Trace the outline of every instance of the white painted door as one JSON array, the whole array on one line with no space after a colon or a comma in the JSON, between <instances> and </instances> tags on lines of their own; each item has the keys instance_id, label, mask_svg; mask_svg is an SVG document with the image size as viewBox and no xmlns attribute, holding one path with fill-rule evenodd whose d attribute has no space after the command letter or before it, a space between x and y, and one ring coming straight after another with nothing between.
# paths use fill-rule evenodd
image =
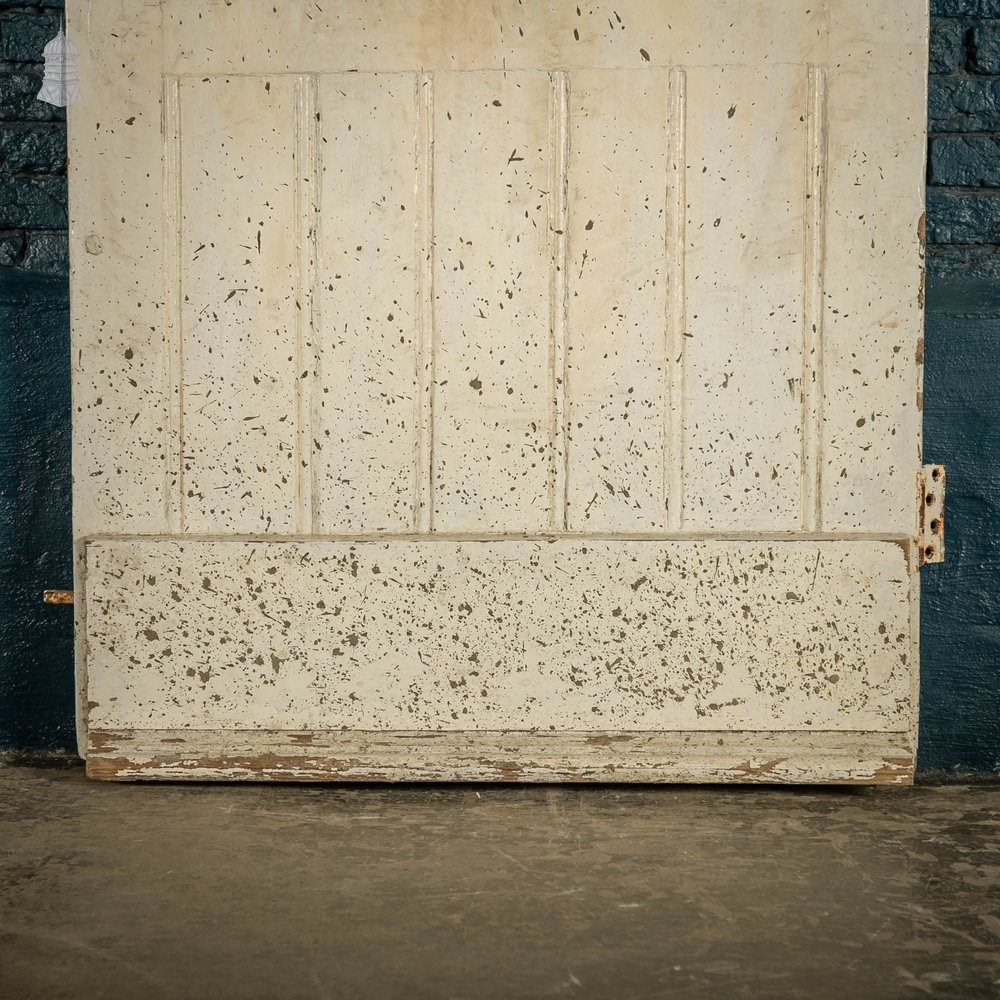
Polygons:
<instances>
[{"instance_id":1,"label":"white painted door","mask_svg":"<svg viewBox=\"0 0 1000 1000\"><path fill-rule=\"evenodd\" d=\"M85 99L71 114L75 512L81 741L92 775L107 777L909 781L913 768L917 679L916 475L919 467L922 208L927 9L924 0L642 2L603 5L347 0L337 3L193 0L69 2Z\"/></svg>"}]
</instances>

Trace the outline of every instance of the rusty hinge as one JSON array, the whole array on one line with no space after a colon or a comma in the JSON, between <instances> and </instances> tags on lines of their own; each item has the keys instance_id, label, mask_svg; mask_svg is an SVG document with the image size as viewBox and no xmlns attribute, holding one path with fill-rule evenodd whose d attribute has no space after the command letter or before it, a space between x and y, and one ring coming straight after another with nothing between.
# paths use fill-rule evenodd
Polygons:
<instances>
[{"instance_id":1,"label":"rusty hinge","mask_svg":"<svg viewBox=\"0 0 1000 1000\"><path fill-rule=\"evenodd\" d=\"M74 594L73 590L48 589L43 592L43 602L49 604L74 604Z\"/></svg>"},{"instance_id":2,"label":"rusty hinge","mask_svg":"<svg viewBox=\"0 0 1000 1000\"><path fill-rule=\"evenodd\" d=\"M918 475L919 514L918 561L920 566L930 563L940 563L944 561L945 555L944 524L944 500L946 477L944 465L927 465L922 467Z\"/></svg>"}]
</instances>

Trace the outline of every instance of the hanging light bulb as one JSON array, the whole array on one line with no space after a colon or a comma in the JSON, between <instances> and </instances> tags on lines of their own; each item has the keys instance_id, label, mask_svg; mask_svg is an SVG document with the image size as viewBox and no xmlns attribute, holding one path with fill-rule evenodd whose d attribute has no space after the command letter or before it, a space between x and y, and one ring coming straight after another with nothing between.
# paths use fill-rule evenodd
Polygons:
<instances>
[{"instance_id":1,"label":"hanging light bulb","mask_svg":"<svg viewBox=\"0 0 1000 1000\"><path fill-rule=\"evenodd\" d=\"M58 34L46 44L43 51L44 59L44 74L42 86L37 95L38 100L60 107L65 107L80 100L77 63L78 49L64 34L61 21Z\"/></svg>"}]
</instances>

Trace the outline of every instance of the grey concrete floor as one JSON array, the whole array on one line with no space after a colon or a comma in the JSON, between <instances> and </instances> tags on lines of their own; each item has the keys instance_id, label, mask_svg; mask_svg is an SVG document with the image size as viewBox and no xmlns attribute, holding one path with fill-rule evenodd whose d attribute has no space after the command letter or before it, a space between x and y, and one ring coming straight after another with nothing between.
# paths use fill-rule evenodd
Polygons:
<instances>
[{"instance_id":1,"label":"grey concrete floor","mask_svg":"<svg viewBox=\"0 0 1000 1000\"><path fill-rule=\"evenodd\" d=\"M415 998L791 998L1000 997L1000 785L880 789L796 789L695 787L118 785L89 782L77 766L41 767L10 760L0 768L0 997L5 998Z\"/></svg>"}]
</instances>

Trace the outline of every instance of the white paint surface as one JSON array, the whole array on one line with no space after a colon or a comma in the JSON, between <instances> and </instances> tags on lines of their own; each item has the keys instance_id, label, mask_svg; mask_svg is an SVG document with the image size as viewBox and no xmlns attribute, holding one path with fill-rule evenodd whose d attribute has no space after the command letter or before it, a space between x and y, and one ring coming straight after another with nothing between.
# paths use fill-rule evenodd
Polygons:
<instances>
[{"instance_id":1,"label":"white paint surface","mask_svg":"<svg viewBox=\"0 0 1000 1000\"><path fill-rule=\"evenodd\" d=\"M907 559L899 544L861 542L647 541L559 539L508 541L383 540L354 542L96 541L88 546L88 585L91 722L98 729L197 728L412 730L667 730L813 729L906 731L910 721Z\"/></svg>"},{"instance_id":2,"label":"white paint surface","mask_svg":"<svg viewBox=\"0 0 1000 1000\"><path fill-rule=\"evenodd\" d=\"M916 529L926 4L723 0L664 13L658 3L625 0L612 11L516 4L348 3L325 5L127 0L123 9L69 3L87 101L70 118L76 549L81 728L432 729L853 730L915 732L916 564L901 551ZM490 669L486 695L461 691L455 613L423 594L429 584L481 610L460 632ZM310 591L329 586L331 602L383 621L348 658ZM397 571L399 593L363 587L331 569L350 548ZM247 578L284 604L281 627L240 614ZM634 577L654 581L630 599L637 618L613 640ZM172 654L136 637L162 616ZM239 566L245 552L276 569L273 581ZM215 594L199 590L210 563Z\"/></svg>"}]
</instances>

